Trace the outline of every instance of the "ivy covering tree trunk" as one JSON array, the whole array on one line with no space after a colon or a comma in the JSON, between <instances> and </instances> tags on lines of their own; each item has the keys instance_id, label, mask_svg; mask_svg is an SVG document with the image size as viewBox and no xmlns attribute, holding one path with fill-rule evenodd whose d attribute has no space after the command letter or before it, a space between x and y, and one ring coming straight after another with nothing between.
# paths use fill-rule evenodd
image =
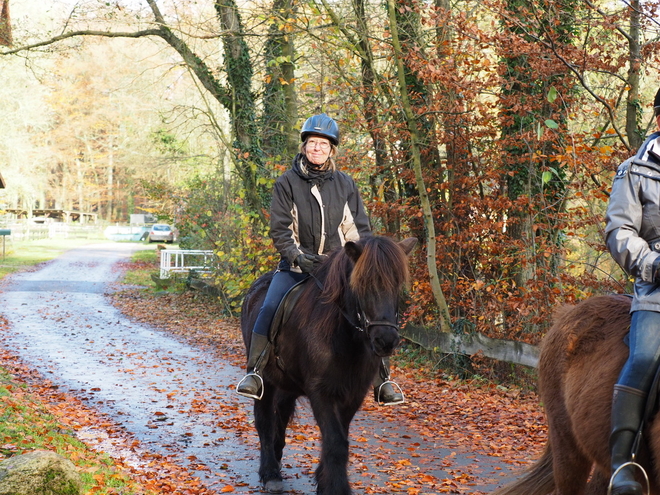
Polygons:
<instances>
[{"instance_id":1,"label":"ivy covering tree trunk","mask_svg":"<svg viewBox=\"0 0 660 495\"><path fill-rule=\"evenodd\" d=\"M253 213L265 226L267 222L265 212L270 203L270 191L265 187L268 183L260 141L260 131L258 127L252 86L253 70L249 49L245 40L240 14L236 3L232 0L216 0L215 7L223 33L224 59L227 80L230 87L226 94L225 106L229 111L232 121L232 128L235 141L237 171L243 181L245 198Z\"/></svg>"},{"instance_id":2,"label":"ivy covering tree trunk","mask_svg":"<svg viewBox=\"0 0 660 495\"><path fill-rule=\"evenodd\" d=\"M266 79L264 84L263 111L261 118L261 130L264 154L270 158L280 157L280 162L285 163L298 152L299 136L295 129L298 118L298 111L296 93L294 57L295 53L294 34L296 13L294 0L274 0L271 12L269 31L265 47L265 63Z\"/></svg>"}]
</instances>

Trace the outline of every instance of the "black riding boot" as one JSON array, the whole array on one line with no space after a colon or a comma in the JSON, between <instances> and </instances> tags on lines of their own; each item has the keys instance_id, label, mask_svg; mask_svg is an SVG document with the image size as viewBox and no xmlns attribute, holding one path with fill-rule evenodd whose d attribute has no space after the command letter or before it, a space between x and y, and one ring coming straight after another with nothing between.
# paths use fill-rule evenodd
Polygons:
<instances>
[{"instance_id":1,"label":"black riding boot","mask_svg":"<svg viewBox=\"0 0 660 495\"><path fill-rule=\"evenodd\" d=\"M612 466L612 477L610 481L612 488L611 495L644 495L644 490L642 486L635 478L636 471L639 475L639 468L632 465L623 466L615 476L614 472L627 462L632 462L632 451L633 443L642 420L646 399L646 393L633 388L621 385L614 385L612 409L612 431L610 437L611 460Z\"/></svg>"},{"instance_id":2,"label":"black riding boot","mask_svg":"<svg viewBox=\"0 0 660 495\"><path fill-rule=\"evenodd\" d=\"M262 399L264 383L261 374L268 360L269 350L269 341L267 336L252 332L251 340L247 364L247 373L239 383L236 388L237 393L244 396L258 400Z\"/></svg>"},{"instance_id":3,"label":"black riding boot","mask_svg":"<svg viewBox=\"0 0 660 495\"><path fill-rule=\"evenodd\" d=\"M404 396L400 387L394 382L390 380L389 362L389 358L383 358L377 374L376 375L373 382L374 392L374 398L377 403L384 405L394 405L404 403Z\"/></svg>"}]
</instances>

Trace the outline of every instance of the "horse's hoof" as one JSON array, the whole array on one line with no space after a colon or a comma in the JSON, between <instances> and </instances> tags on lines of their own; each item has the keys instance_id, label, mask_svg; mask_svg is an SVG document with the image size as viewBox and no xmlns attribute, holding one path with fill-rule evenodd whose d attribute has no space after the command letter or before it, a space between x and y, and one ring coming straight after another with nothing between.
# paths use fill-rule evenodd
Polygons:
<instances>
[{"instance_id":1,"label":"horse's hoof","mask_svg":"<svg viewBox=\"0 0 660 495\"><path fill-rule=\"evenodd\" d=\"M273 479L275 480L271 480L267 481L264 485L264 488L267 493L284 493L283 481L281 480Z\"/></svg>"}]
</instances>

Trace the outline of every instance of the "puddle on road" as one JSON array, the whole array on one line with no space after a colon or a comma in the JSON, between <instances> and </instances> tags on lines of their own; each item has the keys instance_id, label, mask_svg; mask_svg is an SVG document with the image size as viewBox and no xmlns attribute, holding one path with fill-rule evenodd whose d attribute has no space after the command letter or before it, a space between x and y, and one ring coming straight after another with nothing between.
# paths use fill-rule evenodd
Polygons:
<instances>
[{"instance_id":1,"label":"puddle on road","mask_svg":"<svg viewBox=\"0 0 660 495\"><path fill-rule=\"evenodd\" d=\"M81 398L101 413L105 414L140 441L143 448L172 458L195 474L211 489L230 484L235 486L235 493L260 493L256 471L258 467L258 439L251 423L251 402L236 395L232 387L243 376L240 369L168 336L130 321L105 300L103 291L118 276L112 264L129 255L132 245L108 244L73 250L35 272L16 274L2 289L0 305L13 330L5 341L26 361L57 385ZM360 411L352 426L351 481L357 492L368 486L372 493L388 493L385 484L429 475L439 479L456 476L457 471L488 473L491 479L496 478L495 469L502 464L497 460L458 455L455 450L429 443L400 425L379 424ZM312 478L319 446L310 444L308 429L315 428L304 400L294 431L285 452L283 473L289 493L315 493ZM81 439L112 455L139 466L142 461L136 453L126 451L99 428L87 428L80 432ZM487 483L473 489L488 491L496 487ZM444 459L448 462L429 466L428 460ZM357 436L366 440L356 443Z\"/></svg>"}]
</instances>

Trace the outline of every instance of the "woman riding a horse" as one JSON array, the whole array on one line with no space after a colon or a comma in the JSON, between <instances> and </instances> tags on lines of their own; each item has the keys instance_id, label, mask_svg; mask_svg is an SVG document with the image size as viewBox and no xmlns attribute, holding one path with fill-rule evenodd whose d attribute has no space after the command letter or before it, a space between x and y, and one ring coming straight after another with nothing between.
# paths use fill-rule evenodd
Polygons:
<instances>
[{"instance_id":1,"label":"woman riding a horse","mask_svg":"<svg viewBox=\"0 0 660 495\"><path fill-rule=\"evenodd\" d=\"M291 168L279 177L274 186L271 205L270 234L281 258L253 328L247 363L247 373L237 386L237 393L258 400L263 396L264 381L262 375L269 356L269 330L276 311L284 295L296 284L306 278L325 257L330 252L350 241L356 241L371 234L369 223L359 192L352 178L337 169L334 159L338 149L339 139L339 130L336 122L326 113L309 117L302 127L300 152L294 157ZM403 403L404 399L399 387L389 380L389 363L384 357L380 370L374 379L374 394L377 402L387 405Z\"/></svg>"},{"instance_id":2,"label":"woman riding a horse","mask_svg":"<svg viewBox=\"0 0 660 495\"><path fill-rule=\"evenodd\" d=\"M626 272L635 278L629 338L629 356L614 387L612 408L610 441L612 476L610 483L613 495L643 495L643 486L635 478L636 467L631 461L633 444L642 420L647 396L660 362L660 132L656 132L646 140L635 156L620 165L614 180L606 217L606 239L607 247L613 257ZM654 111L658 127L660 128L660 89L654 99Z\"/></svg>"}]
</instances>

